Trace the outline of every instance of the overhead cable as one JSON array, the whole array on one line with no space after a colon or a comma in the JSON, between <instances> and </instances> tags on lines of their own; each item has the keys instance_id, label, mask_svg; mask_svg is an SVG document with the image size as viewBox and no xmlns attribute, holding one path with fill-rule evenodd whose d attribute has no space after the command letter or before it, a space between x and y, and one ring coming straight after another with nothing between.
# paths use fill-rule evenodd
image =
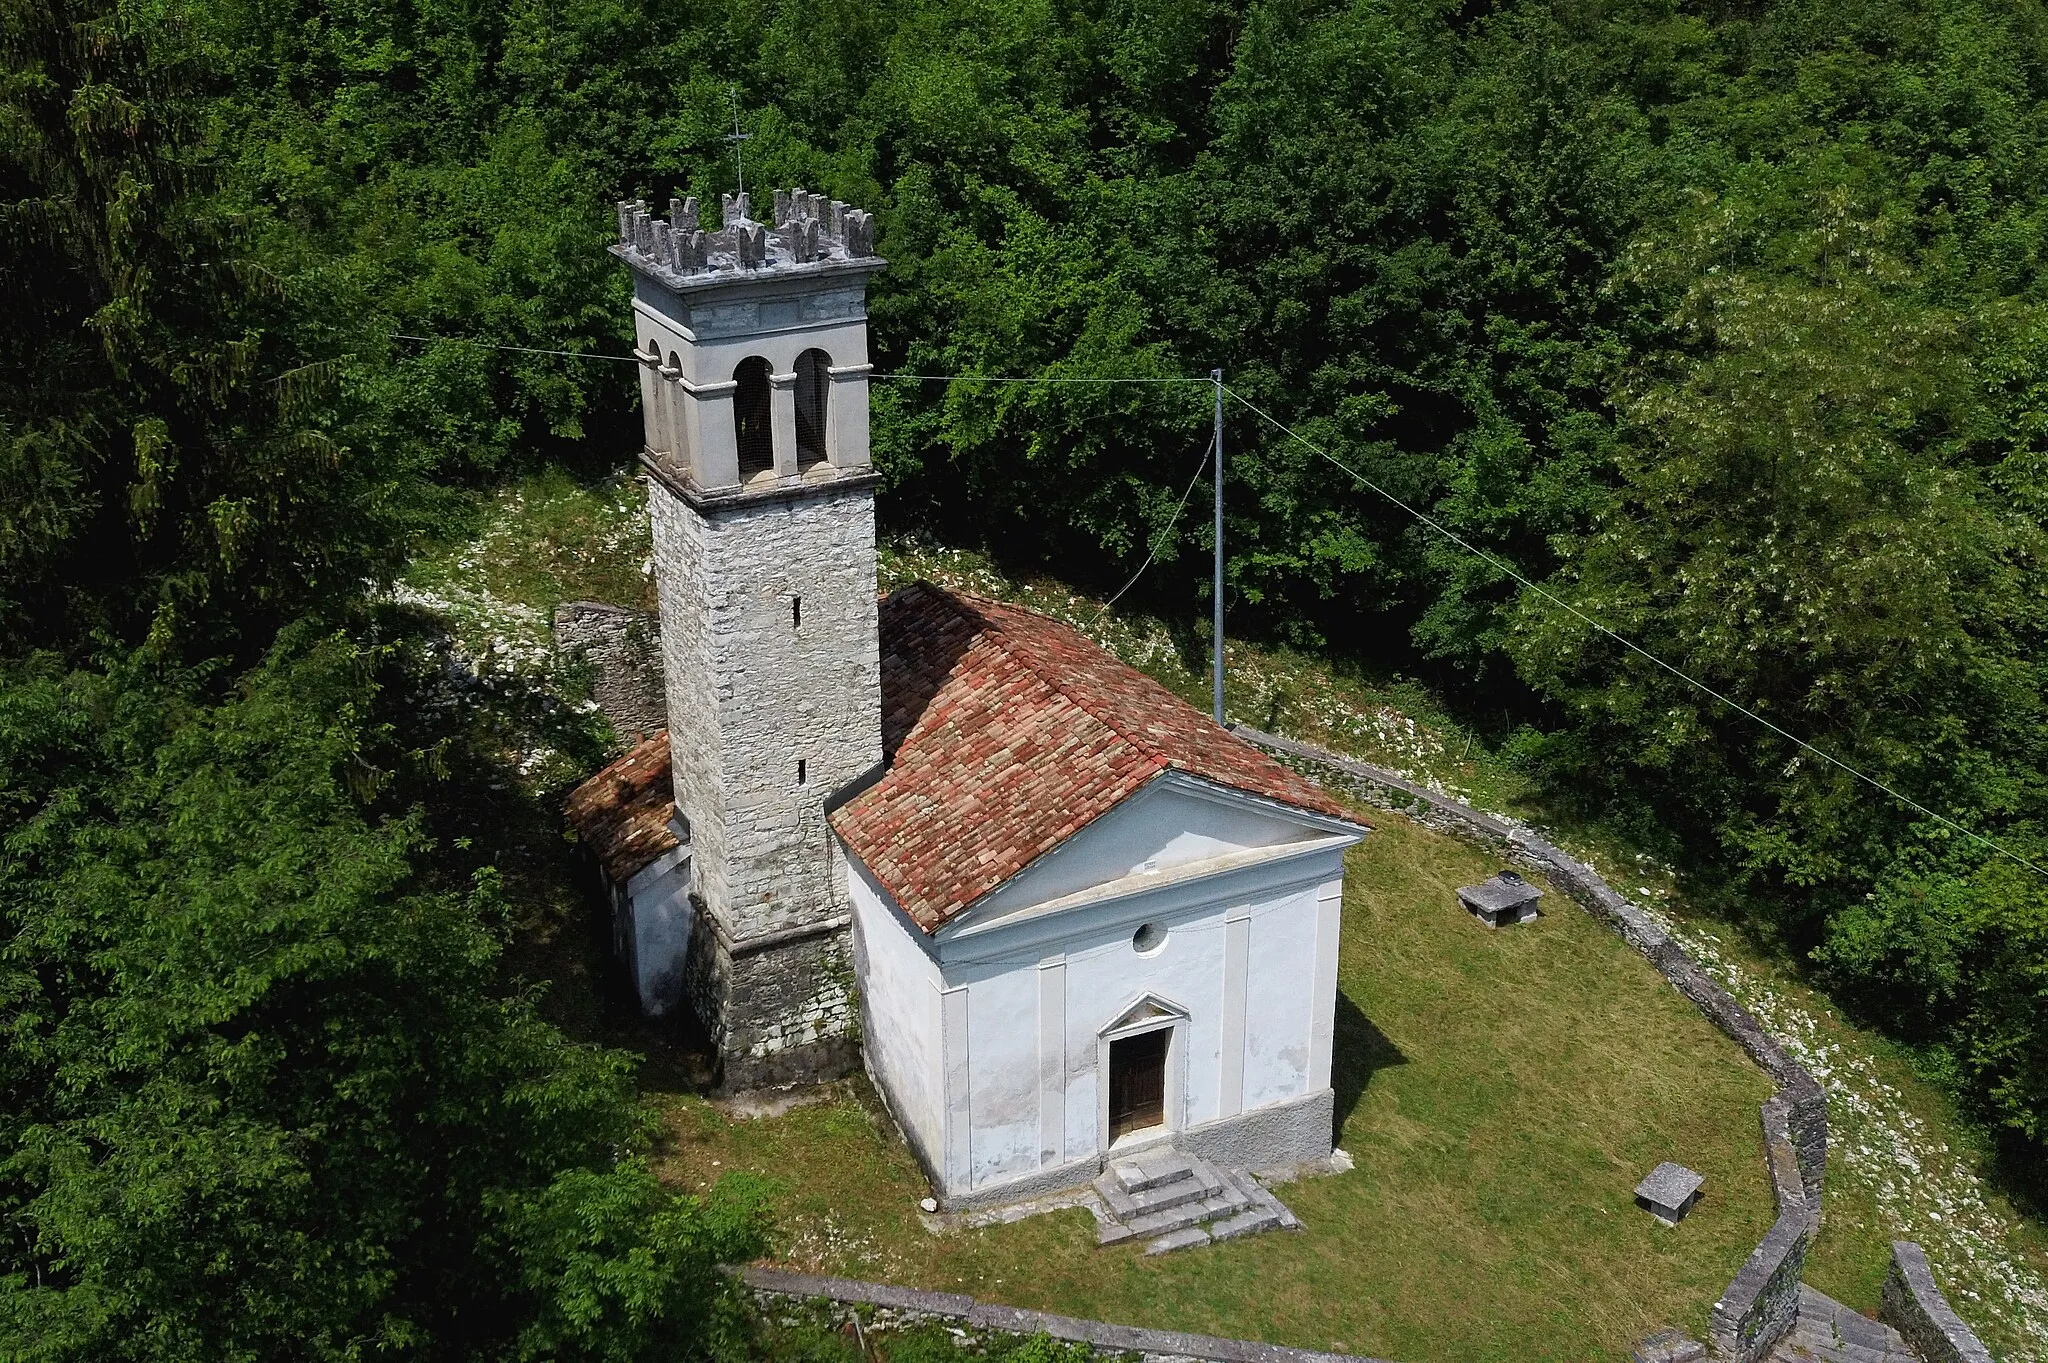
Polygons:
<instances>
[{"instance_id":1,"label":"overhead cable","mask_svg":"<svg viewBox=\"0 0 2048 1363\"><path fill-rule=\"evenodd\" d=\"M1755 710L1726 695L1623 636L1359 472L1226 385L1227 395L1294 441L1301 444L1438 535L1485 562L1537 596L1688 685L1831 766L1881 792L1907 808L2048 879L2048 869L1915 800L1900 791L1783 728ZM871 380L1022 384L1103 385L1216 385L1213 377L1177 376L1115 377L946 375L899 372L870 374ZM390 333L392 339L426 342L450 342L509 352L639 364L637 356L513 346L463 338ZM1130 580L1104 605L1104 612L1128 590L1149 567L1157 551L1153 551ZM1171 530L1209 459L1206 454L1167 528Z\"/></svg>"},{"instance_id":2,"label":"overhead cable","mask_svg":"<svg viewBox=\"0 0 2048 1363\"><path fill-rule=\"evenodd\" d=\"M1154 560L1158 545L1170 539L1179 517L1214 452L1213 440L1205 449L1204 455L1167 524L1161 532L1150 539L1146 558L1129 580L1113 595L1106 600L1095 618L1099 621L1119 599L1138 581Z\"/></svg>"},{"instance_id":3,"label":"overhead cable","mask_svg":"<svg viewBox=\"0 0 2048 1363\"><path fill-rule=\"evenodd\" d=\"M487 342L468 338L432 336L389 332L388 338L421 342L463 344L486 349L519 353L627 363L641 363L637 356L608 354L599 352L584 352L556 349L541 349Z\"/></svg>"},{"instance_id":4,"label":"overhead cable","mask_svg":"<svg viewBox=\"0 0 2048 1363\"><path fill-rule=\"evenodd\" d=\"M1226 387L1226 392L1240 404L1439 535L1492 566L1528 590L1704 694L1747 717L1801 749L1919 813L2030 870L2048 878L2048 869L1926 806L1885 783L1795 735L1749 707L1719 691L1631 641L1578 608L1357 471L1235 391Z\"/></svg>"}]
</instances>

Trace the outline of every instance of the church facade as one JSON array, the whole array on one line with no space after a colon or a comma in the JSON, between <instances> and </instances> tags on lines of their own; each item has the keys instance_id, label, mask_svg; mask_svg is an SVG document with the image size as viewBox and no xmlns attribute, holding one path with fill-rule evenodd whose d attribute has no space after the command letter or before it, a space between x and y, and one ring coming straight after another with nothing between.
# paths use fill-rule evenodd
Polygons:
<instances>
[{"instance_id":1,"label":"church facade","mask_svg":"<svg viewBox=\"0 0 2048 1363\"><path fill-rule=\"evenodd\" d=\"M668 727L575 791L567 814L606 875L619 950L649 1014L691 1009L706 1025L731 1089L819 1080L865 1065L946 1203L969 1206L1088 1180L1111 1153L1167 1143L1245 1168L1280 1168L1327 1158L1332 1140L1331 1062L1343 854L1368 831L1322 792L1055 620L919 583L878 602L867 424L865 278L880 267L867 215L799 191L777 194L773 224L753 222L745 195L727 198L721 230L701 231L695 201L673 203L669 222L621 204L618 255L632 270Z\"/></svg>"}]
</instances>

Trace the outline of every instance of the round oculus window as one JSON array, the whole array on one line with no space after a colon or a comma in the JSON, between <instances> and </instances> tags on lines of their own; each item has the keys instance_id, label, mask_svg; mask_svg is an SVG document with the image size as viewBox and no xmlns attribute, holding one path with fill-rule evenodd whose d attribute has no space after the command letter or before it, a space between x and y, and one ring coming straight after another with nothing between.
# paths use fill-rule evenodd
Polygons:
<instances>
[{"instance_id":1,"label":"round oculus window","mask_svg":"<svg viewBox=\"0 0 2048 1363\"><path fill-rule=\"evenodd\" d=\"M1132 938L1132 946L1140 955L1149 955L1155 953L1165 945L1168 935L1168 931L1164 924L1153 922L1147 922L1139 927Z\"/></svg>"}]
</instances>

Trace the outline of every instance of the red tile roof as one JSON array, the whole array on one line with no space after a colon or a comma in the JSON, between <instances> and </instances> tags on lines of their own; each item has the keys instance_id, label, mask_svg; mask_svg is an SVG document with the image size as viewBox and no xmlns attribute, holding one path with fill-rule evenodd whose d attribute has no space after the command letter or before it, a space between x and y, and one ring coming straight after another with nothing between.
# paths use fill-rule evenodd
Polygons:
<instances>
[{"instance_id":1,"label":"red tile roof","mask_svg":"<svg viewBox=\"0 0 2048 1363\"><path fill-rule=\"evenodd\" d=\"M1025 609L961 596L921 581L892 594L879 609L885 776L833 813L832 827L912 919L929 933L1169 769L1351 823L1356 819L1317 786L1219 727L1149 677L1117 661L1069 626Z\"/></svg>"},{"instance_id":2,"label":"red tile roof","mask_svg":"<svg viewBox=\"0 0 2048 1363\"><path fill-rule=\"evenodd\" d=\"M666 729L648 738L576 788L566 802L565 811L569 824L591 849L614 884L624 885L631 877L680 842L668 825L674 810L670 750Z\"/></svg>"}]
</instances>

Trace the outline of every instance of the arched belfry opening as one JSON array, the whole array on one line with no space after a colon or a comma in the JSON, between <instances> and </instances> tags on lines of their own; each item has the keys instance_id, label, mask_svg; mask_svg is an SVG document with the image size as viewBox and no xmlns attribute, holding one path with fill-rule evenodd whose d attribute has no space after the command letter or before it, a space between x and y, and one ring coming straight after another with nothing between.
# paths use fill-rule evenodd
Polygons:
<instances>
[{"instance_id":1,"label":"arched belfry opening","mask_svg":"<svg viewBox=\"0 0 2048 1363\"><path fill-rule=\"evenodd\" d=\"M682 416L678 404L679 389L676 381L682 372L679 354L672 349L668 355L666 367L659 372L663 381L659 386L661 394L660 415L665 441L663 448L680 459L687 459Z\"/></svg>"},{"instance_id":2,"label":"arched belfry opening","mask_svg":"<svg viewBox=\"0 0 2048 1363\"><path fill-rule=\"evenodd\" d=\"M795 405L798 461L800 470L827 460L827 425L831 358L823 349L811 348L797 356L795 368Z\"/></svg>"},{"instance_id":3,"label":"arched belfry opening","mask_svg":"<svg viewBox=\"0 0 2048 1363\"><path fill-rule=\"evenodd\" d=\"M733 399L739 475L742 482L774 468L769 361L759 356L750 356L740 362L732 375L736 386Z\"/></svg>"}]
</instances>

